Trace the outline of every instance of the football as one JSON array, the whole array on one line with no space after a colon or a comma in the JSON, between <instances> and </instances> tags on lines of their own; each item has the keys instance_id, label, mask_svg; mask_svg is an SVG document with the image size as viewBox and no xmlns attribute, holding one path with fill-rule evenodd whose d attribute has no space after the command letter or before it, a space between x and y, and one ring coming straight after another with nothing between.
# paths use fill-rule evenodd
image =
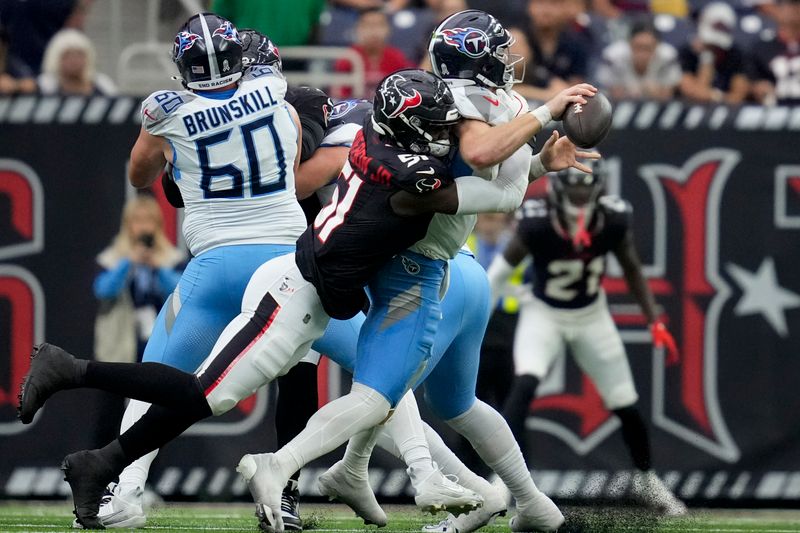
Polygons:
<instances>
[{"instance_id":1,"label":"football","mask_svg":"<svg viewBox=\"0 0 800 533\"><path fill-rule=\"evenodd\" d=\"M576 103L568 107L564 114L563 124L566 135L575 145L581 148L591 148L596 146L605 138L609 131L612 123L612 106L606 96L599 92L592 97L588 97L585 105Z\"/></svg>"}]
</instances>

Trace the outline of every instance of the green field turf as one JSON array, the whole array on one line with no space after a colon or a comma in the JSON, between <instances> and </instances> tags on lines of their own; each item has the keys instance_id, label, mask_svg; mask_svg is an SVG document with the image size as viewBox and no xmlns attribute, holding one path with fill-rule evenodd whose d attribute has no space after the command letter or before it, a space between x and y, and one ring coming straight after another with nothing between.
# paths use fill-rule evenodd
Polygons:
<instances>
[{"instance_id":1,"label":"green field turf","mask_svg":"<svg viewBox=\"0 0 800 533\"><path fill-rule=\"evenodd\" d=\"M627 509L569 508L565 511L569 522L560 531L565 533L658 532L717 532L721 533L760 532L781 533L800 532L800 513L795 511L694 511L690 517L681 519L661 520L643 513ZM226 532L256 532L257 528L252 506L239 504L221 505L177 505L164 505L152 512L146 529L159 532L215 531ZM44 532L71 531L71 507L66 504L38 503L0 503L0 532ZM305 519L309 521L312 529L320 533L343 533L368 530L377 531L376 527L367 527L342 505L307 505L302 508ZM416 531L424 524L432 521L430 515L423 515L410 507L388 506L389 524L381 533ZM499 519L495 525L481 530L490 533L508 531L507 519ZM445 515L437 515L435 519L440 519Z\"/></svg>"}]
</instances>

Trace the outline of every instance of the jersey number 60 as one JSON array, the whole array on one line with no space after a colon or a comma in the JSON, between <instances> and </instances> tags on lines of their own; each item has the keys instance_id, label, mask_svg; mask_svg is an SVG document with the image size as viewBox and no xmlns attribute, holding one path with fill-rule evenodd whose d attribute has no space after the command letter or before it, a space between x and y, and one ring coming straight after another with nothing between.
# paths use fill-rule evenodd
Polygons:
<instances>
[{"instance_id":1,"label":"jersey number 60","mask_svg":"<svg viewBox=\"0 0 800 533\"><path fill-rule=\"evenodd\" d=\"M274 113L240 126L240 130L248 162L250 180L250 195L254 197L264 195L286 189L286 161L280 137L274 123ZM210 167L208 147L228 141L232 131L230 129L195 141L202 173L201 186L204 192L204 198L244 198L244 176L242 170L231 164L215 167ZM271 183L261 184L261 170L253 133L262 128L268 128L274 145L279 178ZM211 186L213 179L225 176L230 176L232 183L230 188L212 190Z\"/></svg>"}]
</instances>

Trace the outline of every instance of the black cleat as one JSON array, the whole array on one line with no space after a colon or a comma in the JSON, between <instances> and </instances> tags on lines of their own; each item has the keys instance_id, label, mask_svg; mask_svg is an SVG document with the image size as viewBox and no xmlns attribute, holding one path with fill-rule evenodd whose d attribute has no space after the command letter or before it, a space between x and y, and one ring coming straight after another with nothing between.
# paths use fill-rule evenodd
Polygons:
<instances>
[{"instance_id":1,"label":"black cleat","mask_svg":"<svg viewBox=\"0 0 800 533\"><path fill-rule=\"evenodd\" d=\"M299 496L298 483L295 479L290 479L287 484L282 493L281 500L281 514L284 524L284 530L302 531L303 527L302 520L299 514Z\"/></svg>"},{"instance_id":2,"label":"black cleat","mask_svg":"<svg viewBox=\"0 0 800 533\"><path fill-rule=\"evenodd\" d=\"M31 357L31 365L28 373L22 382L18 398L19 402L17 412L18 418L25 424L29 424L48 398L58 391L78 386L80 371L78 360L66 351L54 345L44 343L34 347Z\"/></svg>"},{"instance_id":3,"label":"black cleat","mask_svg":"<svg viewBox=\"0 0 800 533\"><path fill-rule=\"evenodd\" d=\"M76 522L85 529L106 529L98 516L100 504L108 484L116 478L117 474L101 455L99 450L84 450L66 456L62 463L61 468L65 475L64 480L68 482L71 488Z\"/></svg>"}]
</instances>

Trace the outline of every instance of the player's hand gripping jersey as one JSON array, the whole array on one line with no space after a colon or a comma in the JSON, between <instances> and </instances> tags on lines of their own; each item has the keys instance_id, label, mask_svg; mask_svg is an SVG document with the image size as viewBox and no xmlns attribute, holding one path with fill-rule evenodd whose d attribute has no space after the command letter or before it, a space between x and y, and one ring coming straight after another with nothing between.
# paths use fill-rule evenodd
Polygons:
<instances>
[{"instance_id":1,"label":"player's hand gripping jersey","mask_svg":"<svg viewBox=\"0 0 800 533\"><path fill-rule=\"evenodd\" d=\"M389 202L392 195L401 190L422 195L453 182L445 163L436 158L411 153L395 146L383 143L374 131L370 121L366 120L363 128L357 135L331 201L322 209L312 225L306 230L297 242L297 264L304 278L315 286L326 313L333 318L348 319L363 308L367 297L363 288L379 269L392 257L423 237L432 218L432 214L402 217L393 211Z\"/></svg>"},{"instance_id":2,"label":"player's hand gripping jersey","mask_svg":"<svg viewBox=\"0 0 800 533\"><path fill-rule=\"evenodd\" d=\"M255 67L243 76L235 92L213 93L214 98L187 91L158 91L147 98L142 105L143 125L148 133L166 138L174 150L174 175L186 208L183 230L188 247L195 256L221 245L270 243L275 244L293 244L305 227L305 219L295 197L294 161L297 156L297 130L284 98L287 83L272 67Z\"/></svg>"},{"instance_id":3,"label":"player's hand gripping jersey","mask_svg":"<svg viewBox=\"0 0 800 533\"><path fill-rule=\"evenodd\" d=\"M629 203L619 197L605 196L599 199L598 206L589 225L589 244L576 248L550 200L538 199L526 201L518 213L519 224L517 233L534 258L530 273L532 278L534 295L553 307L571 309L582 308L594 302L598 295L605 270L607 253L616 249L623 239L630 226L632 209Z\"/></svg>"},{"instance_id":4,"label":"player's hand gripping jersey","mask_svg":"<svg viewBox=\"0 0 800 533\"><path fill-rule=\"evenodd\" d=\"M519 115L528 111L527 101L513 90L508 93L502 90L493 91L477 85L472 80L446 79L454 98L459 112L464 119L478 120L494 126L507 123ZM431 222L429 230L425 238L410 249L431 258L447 260L453 258L466 242L476 223L477 215L452 215L436 214ZM498 165L482 171L476 171L469 167L458 155L453 165L452 172L455 177L470 175L475 175L491 180L498 176ZM530 160L532 150L527 145L521 148ZM527 183L527 173L518 177Z\"/></svg>"}]
</instances>

